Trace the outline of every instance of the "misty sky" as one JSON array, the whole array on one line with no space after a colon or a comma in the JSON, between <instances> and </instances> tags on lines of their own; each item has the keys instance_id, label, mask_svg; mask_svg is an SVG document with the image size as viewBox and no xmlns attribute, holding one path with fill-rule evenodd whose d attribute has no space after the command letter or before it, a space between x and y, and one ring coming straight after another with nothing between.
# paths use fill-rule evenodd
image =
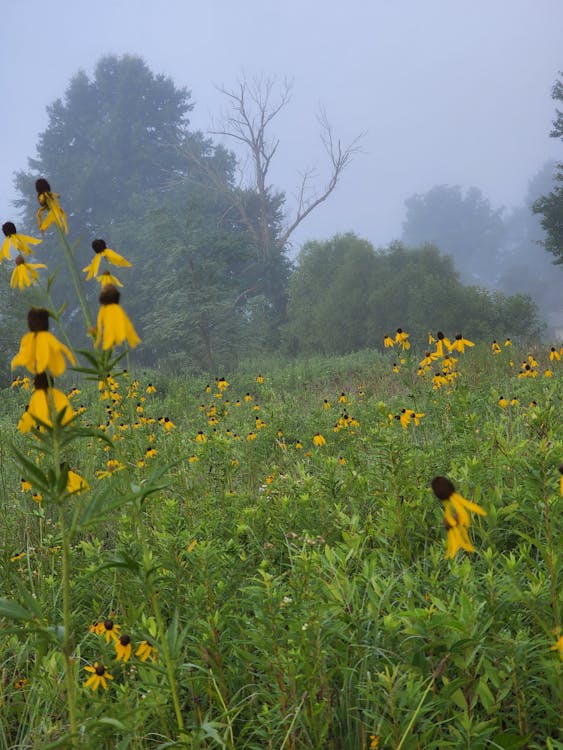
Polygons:
<instances>
[{"instance_id":1,"label":"misty sky","mask_svg":"<svg viewBox=\"0 0 563 750\"><path fill-rule=\"evenodd\" d=\"M356 157L333 196L306 221L294 237L295 249L306 239L325 239L337 232L353 231L379 246L400 235L406 197L441 183L479 186L496 207L522 204L528 181L548 158L561 159L560 144L548 136L556 112L550 90L562 65L563 0L347 0L286 0L274 3L267 0L220 0L193 2L189 0L114 0L107 2L21 0L4 3L0 40L0 87L2 110L0 205L2 221L14 218L12 173L27 166L27 157L34 156L37 136L47 125L46 106L63 95L70 78L81 68L91 75L96 62L106 53L142 55L153 72L171 76L177 86L190 88L195 107L191 117L192 128L207 130L223 106L215 85L233 86L242 72L289 78L295 87L292 102L275 124L281 143L273 180L291 197L301 169L318 165L320 180L325 172L315 113L322 104L337 135L347 142L364 130L363 153ZM64 195L63 184L52 187Z\"/></svg>"}]
</instances>

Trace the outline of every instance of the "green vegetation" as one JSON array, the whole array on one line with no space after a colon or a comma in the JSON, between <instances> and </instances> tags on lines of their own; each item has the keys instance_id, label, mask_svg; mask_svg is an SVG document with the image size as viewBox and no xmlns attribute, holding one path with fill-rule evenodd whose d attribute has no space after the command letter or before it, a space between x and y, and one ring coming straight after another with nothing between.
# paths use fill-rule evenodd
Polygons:
<instances>
[{"instance_id":1,"label":"green vegetation","mask_svg":"<svg viewBox=\"0 0 563 750\"><path fill-rule=\"evenodd\" d=\"M86 382L70 403L86 407L75 431L104 428L99 438L78 436L64 456L93 489L49 503L48 479L39 477L52 462L43 445L14 429L30 395L17 386L2 393L2 626L3 720L0 747L69 747L68 691L73 691L78 747L380 748L557 748L563 686L560 655L554 648L561 633L561 502L558 467L563 454L560 363L543 350L535 352L537 377L518 377L519 364L529 353L505 348L497 356L483 343L461 355L455 383L433 390L430 375L416 376L419 355L407 349L399 373L391 372L396 353L365 352L345 357L250 362L226 380L170 378L154 372L111 379L103 390ZM470 528L476 552L447 561L441 507L429 488L433 475L450 476L460 493L483 506L488 514ZM64 686L62 528L69 537L69 636L71 684ZM131 638L132 656L124 663L112 638L90 628L109 619ZM96 661L114 677L95 691L85 684ZM406 408L426 415L404 428L394 416ZM144 640L156 648L157 662L135 655ZM327 445L313 445L317 432L325 437ZM21 491L22 475L34 486ZM67 393L77 379L66 375ZM31 499L40 487L43 502ZM358 421L344 425L343 415Z\"/></svg>"}]
</instances>

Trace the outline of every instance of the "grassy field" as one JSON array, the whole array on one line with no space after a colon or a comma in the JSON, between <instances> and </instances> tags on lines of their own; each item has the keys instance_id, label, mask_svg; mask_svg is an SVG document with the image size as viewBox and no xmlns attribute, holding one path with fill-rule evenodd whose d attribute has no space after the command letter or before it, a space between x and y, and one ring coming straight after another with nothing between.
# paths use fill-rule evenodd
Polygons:
<instances>
[{"instance_id":1,"label":"grassy field","mask_svg":"<svg viewBox=\"0 0 563 750\"><path fill-rule=\"evenodd\" d=\"M169 378L157 372L120 374L99 383L67 370L56 386L69 396L76 420L22 434L17 427L31 394L24 370L1 398L0 577L1 748L171 748L421 750L453 748L560 749L562 704L561 559L562 522L559 466L563 463L562 361L551 359L549 345L526 349L501 345L497 355L486 341L420 374L426 342L414 342L411 350L360 353L343 358L257 361L209 378ZM443 502L434 495L430 484L435 476L449 477L460 496L482 507L487 515L472 514L468 534L475 552L460 550L448 558ZM449 376L435 381L436 368Z\"/></svg>"}]
</instances>

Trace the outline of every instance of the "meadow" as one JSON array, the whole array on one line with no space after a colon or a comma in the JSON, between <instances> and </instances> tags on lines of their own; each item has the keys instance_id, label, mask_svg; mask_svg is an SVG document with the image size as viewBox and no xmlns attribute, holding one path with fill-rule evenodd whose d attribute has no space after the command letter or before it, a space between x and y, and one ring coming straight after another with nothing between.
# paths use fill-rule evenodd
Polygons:
<instances>
[{"instance_id":1,"label":"meadow","mask_svg":"<svg viewBox=\"0 0 563 750\"><path fill-rule=\"evenodd\" d=\"M101 299L106 314L92 331L93 350L75 356L46 338L45 320L36 311L29 320L31 338L22 343L12 383L1 392L0 577L1 748L164 748L424 750L435 748L559 749L562 700L561 576L563 427L561 419L561 348L538 342L465 342L462 336L410 342L398 329L384 349L331 358L261 358L207 377L135 370L135 353L122 357L119 344L137 345L130 329L117 329L115 288L103 285ZM43 188L52 217L66 243L52 194Z\"/></svg>"}]
</instances>

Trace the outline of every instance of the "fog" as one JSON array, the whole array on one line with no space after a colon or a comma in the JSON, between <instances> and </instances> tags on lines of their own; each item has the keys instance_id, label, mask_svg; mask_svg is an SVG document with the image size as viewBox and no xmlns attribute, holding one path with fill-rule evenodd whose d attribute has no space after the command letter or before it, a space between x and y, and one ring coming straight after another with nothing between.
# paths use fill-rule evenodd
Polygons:
<instances>
[{"instance_id":1,"label":"fog","mask_svg":"<svg viewBox=\"0 0 563 750\"><path fill-rule=\"evenodd\" d=\"M560 31L563 26L563 4L558 0L507 0L447 3L442 0L390 2L353 0L345 5L334 0L274 3L251 0L236 4L222 0L207 4L172 0L162 3L126 0L96 6L55 2L48 7L36 0L6 6L2 28L0 82L5 114L2 120L0 206L3 218L14 218L12 174L27 167L27 159L34 156L38 136L48 123L46 107L63 95L71 77L82 69L90 76L97 61L105 54L134 54L142 56L153 71L168 76L192 92L191 128L210 131L226 103L218 88L234 86L241 75L272 77L292 83L292 99L275 120L274 130L281 143L272 168L272 183L287 194L286 210L290 211L302 171L316 168L319 192L329 175L316 115L322 106L337 137L347 144L362 133L361 147L330 198L308 217L291 237L293 256L304 241L351 231L379 247L402 235L406 199L440 185L478 188L493 210L503 209L505 217L525 204L530 182L548 160L561 159L559 143L548 136L556 112L550 90L562 65Z\"/></svg>"}]
</instances>

